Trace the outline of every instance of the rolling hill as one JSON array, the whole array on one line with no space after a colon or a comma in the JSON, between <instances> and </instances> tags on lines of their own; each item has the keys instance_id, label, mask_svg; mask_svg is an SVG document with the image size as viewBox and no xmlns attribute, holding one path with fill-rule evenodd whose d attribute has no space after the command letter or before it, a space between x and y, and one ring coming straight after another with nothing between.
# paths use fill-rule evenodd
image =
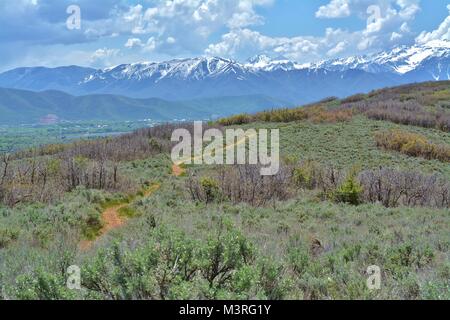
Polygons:
<instances>
[{"instance_id":1,"label":"rolling hill","mask_svg":"<svg viewBox=\"0 0 450 320\"><path fill-rule=\"evenodd\" d=\"M241 112L255 112L263 108L274 108L288 105L284 102L260 95L234 96L190 100L184 101L169 101L157 98L139 99L130 98L122 96L106 94L100 94L81 96L75 96L59 91L52 90L41 92L35 92L23 90L0 88L0 124L23 124L38 123L40 119L50 114L56 116L60 119L69 121L86 120L134 120L149 119L163 121L168 121L176 119L209 119Z\"/></svg>"},{"instance_id":2,"label":"rolling hill","mask_svg":"<svg viewBox=\"0 0 450 320\"><path fill-rule=\"evenodd\" d=\"M450 81L416 84L380 90L341 99L330 99L298 108L267 111L252 115L243 115L219 120L223 130L230 128L280 129L280 173L274 176L260 177L258 165L186 165L175 170L170 155L173 145L169 139L175 128L191 128L190 124L172 124L152 127L115 137L42 146L0 157L0 299L107 300L239 299L274 300L309 299L313 300L450 299L449 273L450 175ZM67 266L80 266L83 277L81 291L67 288ZM382 285L376 291L366 284L374 265L382 272ZM380 134L392 139L379 143Z\"/></svg>"}]
</instances>

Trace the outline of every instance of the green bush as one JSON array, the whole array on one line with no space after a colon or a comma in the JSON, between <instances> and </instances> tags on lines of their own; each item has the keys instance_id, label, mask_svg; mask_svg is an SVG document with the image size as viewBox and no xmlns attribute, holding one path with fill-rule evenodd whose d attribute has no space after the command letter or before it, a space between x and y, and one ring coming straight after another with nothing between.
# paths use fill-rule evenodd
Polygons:
<instances>
[{"instance_id":1,"label":"green bush","mask_svg":"<svg viewBox=\"0 0 450 320\"><path fill-rule=\"evenodd\" d=\"M218 182L214 179L209 177L204 177L200 180L200 184L205 195L205 199L206 203L208 203L213 202L213 201L218 199L220 195L220 191Z\"/></svg>"},{"instance_id":2,"label":"green bush","mask_svg":"<svg viewBox=\"0 0 450 320\"><path fill-rule=\"evenodd\" d=\"M0 226L0 249L5 247L9 244L17 239L19 235L19 230L17 229L4 226Z\"/></svg>"},{"instance_id":3,"label":"green bush","mask_svg":"<svg viewBox=\"0 0 450 320\"><path fill-rule=\"evenodd\" d=\"M361 202L361 198L363 191L362 187L354 174L349 174L345 181L342 183L334 193L334 197L335 201L340 202L346 203L354 205L359 205Z\"/></svg>"},{"instance_id":4,"label":"green bush","mask_svg":"<svg viewBox=\"0 0 450 320\"><path fill-rule=\"evenodd\" d=\"M32 274L19 276L16 281L15 293L15 297L20 300L67 300L76 298L74 291L70 291L65 285L65 282L63 278L51 273L40 270Z\"/></svg>"},{"instance_id":5,"label":"green bush","mask_svg":"<svg viewBox=\"0 0 450 320\"><path fill-rule=\"evenodd\" d=\"M310 189L314 189L316 186L316 182L318 175L319 167L315 162L311 161L306 161L296 168L294 169L293 174L293 180L296 186L303 188Z\"/></svg>"}]
</instances>

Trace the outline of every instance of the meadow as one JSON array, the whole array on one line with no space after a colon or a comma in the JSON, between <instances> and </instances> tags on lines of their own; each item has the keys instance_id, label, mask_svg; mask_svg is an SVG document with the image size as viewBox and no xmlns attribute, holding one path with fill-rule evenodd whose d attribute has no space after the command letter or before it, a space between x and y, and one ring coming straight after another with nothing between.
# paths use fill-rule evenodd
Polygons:
<instances>
[{"instance_id":1,"label":"meadow","mask_svg":"<svg viewBox=\"0 0 450 320\"><path fill-rule=\"evenodd\" d=\"M282 168L278 176L266 178L255 175L257 168L246 166L188 166L175 176L169 155L171 126L140 130L127 136L70 144L37 152L24 152L10 156L8 168L0 167L2 203L0 207L0 298L9 299L450 299L450 164L445 158L432 158L383 147L377 143L377 134L394 130L424 137L428 143L450 146L450 134L442 122L448 114L448 82L382 90L341 100L334 98L297 109L271 111L254 115L239 115L209 125L249 128L280 128ZM123 225L103 234L105 209L118 206ZM45 183L52 196L26 197L31 192L48 190L40 187L44 180L24 171L31 159L36 159L36 172L45 173ZM71 264L81 267L82 290L67 289L67 269ZM369 290L367 268L373 265L380 266L382 276L380 290ZM413 116L399 121L398 112L408 107ZM383 120L373 117L375 108L383 108ZM86 239L94 243L87 250L79 245ZM70 179L65 168L71 168L76 179ZM52 193L52 186L58 186L64 192ZM414 100L421 106L412 108L407 104ZM20 185L12 182L22 173ZM158 184L151 194L145 191ZM99 169L106 175L99 179ZM55 158L62 164L55 167ZM429 120L423 122L425 111Z\"/></svg>"}]
</instances>

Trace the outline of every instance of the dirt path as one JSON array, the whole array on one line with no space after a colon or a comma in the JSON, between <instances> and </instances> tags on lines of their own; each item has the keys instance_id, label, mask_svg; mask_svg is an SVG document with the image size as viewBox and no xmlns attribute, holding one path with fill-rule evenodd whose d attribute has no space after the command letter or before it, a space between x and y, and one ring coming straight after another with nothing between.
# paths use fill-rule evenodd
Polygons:
<instances>
[{"instance_id":1,"label":"dirt path","mask_svg":"<svg viewBox=\"0 0 450 320\"><path fill-rule=\"evenodd\" d=\"M93 240L82 240L79 245L80 251L87 251L92 248L93 244L100 238L112 230L116 229L122 226L126 223L126 218L121 217L120 212L121 209L126 207L129 205L125 202L124 204L113 206L105 210L102 214L102 218L103 226L99 233L98 237ZM160 188L160 184L155 184L147 190L144 193L143 197L145 198L151 195Z\"/></svg>"},{"instance_id":2,"label":"dirt path","mask_svg":"<svg viewBox=\"0 0 450 320\"><path fill-rule=\"evenodd\" d=\"M183 159L173 164L172 169L172 174L177 177L178 177L185 173L185 169L183 169L180 165L188 161L189 160L194 161L201 158L203 159L203 155L199 156L197 156ZM244 144L246 143L247 139L254 137L256 135L250 135L240 139L234 143L230 145L228 145L224 147L224 151L226 151L239 145Z\"/></svg>"},{"instance_id":3,"label":"dirt path","mask_svg":"<svg viewBox=\"0 0 450 320\"><path fill-rule=\"evenodd\" d=\"M102 214L103 226L99 233L99 235L96 239L92 240L84 240L80 242L79 247L81 251L87 251L92 248L93 244L100 238L112 230L118 228L122 226L126 223L126 219L120 216L120 210L128 205L127 203L115 206L106 209ZM178 177L185 173L185 170L181 166L186 160L173 164L172 169L172 174L177 177ZM143 196L144 198L149 196L159 189L161 185L157 184L151 187L146 191L145 191ZM244 137L232 144L224 147L225 150L229 149L241 144L245 143L248 137ZM191 158L195 160L201 157L199 156Z\"/></svg>"}]
</instances>

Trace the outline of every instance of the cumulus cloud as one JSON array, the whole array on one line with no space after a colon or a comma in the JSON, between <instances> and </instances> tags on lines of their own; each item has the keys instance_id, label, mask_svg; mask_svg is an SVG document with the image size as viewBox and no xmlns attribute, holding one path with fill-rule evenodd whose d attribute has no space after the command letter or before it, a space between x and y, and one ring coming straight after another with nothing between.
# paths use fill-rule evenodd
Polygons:
<instances>
[{"instance_id":1,"label":"cumulus cloud","mask_svg":"<svg viewBox=\"0 0 450 320\"><path fill-rule=\"evenodd\" d=\"M124 25L128 25L128 29L135 35L142 35L151 34L155 39L159 50L174 50L173 45L176 44L178 50L189 52L197 51L207 45L209 36L223 28L236 29L259 25L264 22L264 18L256 13L256 7L271 5L275 0L187 0L185 1L160 1L155 5L146 8L141 4L131 6L127 12L123 13L121 19ZM180 34L184 35L178 38Z\"/></svg>"},{"instance_id":2,"label":"cumulus cloud","mask_svg":"<svg viewBox=\"0 0 450 320\"><path fill-rule=\"evenodd\" d=\"M51 49L61 45L70 46L83 45L90 48L94 42L101 46L111 46L108 39L121 38L127 48L140 49L143 55L149 52L171 55L193 55L203 51L209 43L209 37L213 34L227 29L242 28L262 24L265 19L256 12L256 8L270 5L276 0L177 0L173 1L157 0L104 0L100 1L82 0L17 0L12 2L0 1L0 41L3 47L9 47L0 52L0 59L5 66L13 60L25 59L24 47L30 49L46 45L50 56ZM82 25L81 30L68 30L66 26L67 15L66 8L73 3L81 7ZM78 63L78 61L72 61L68 63ZM121 46L116 43L111 45Z\"/></svg>"},{"instance_id":3,"label":"cumulus cloud","mask_svg":"<svg viewBox=\"0 0 450 320\"><path fill-rule=\"evenodd\" d=\"M450 40L450 4L446 6L449 11L449 16L441 23L437 29L431 32L427 32L423 31L416 39L416 42L420 44L428 42L434 40Z\"/></svg>"},{"instance_id":4,"label":"cumulus cloud","mask_svg":"<svg viewBox=\"0 0 450 320\"><path fill-rule=\"evenodd\" d=\"M138 38L129 38L125 44L125 47L129 48L142 47L143 45L142 40Z\"/></svg>"},{"instance_id":5,"label":"cumulus cloud","mask_svg":"<svg viewBox=\"0 0 450 320\"><path fill-rule=\"evenodd\" d=\"M341 18L348 17L351 15L357 15L361 17L365 17L369 7L370 8L378 7L380 15L381 13L391 10L395 10L402 18L406 20L414 16L420 8L419 6L420 0L332 0L327 4L319 7L316 13L316 17L321 18Z\"/></svg>"},{"instance_id":6,"label":"cumulus cloud","mask_svg":"<svg viewBox=\"0 0 450 320\"><path fill-rule=\"evenodd\" d=\"M100 48L102 49L98 49L90 56L90 61L93 66L100 67L106 67L112 65L114 60L118 55L120 51L119 49Z\"/></svg>"},{"instance_id":7,"label":"cumulus cloud","mask_svg":"<svg viewBox=\"0 0 450 320\"><path fill-rule=\"evenodd\" d=\"M68 64L78 63L102 67L119 62L131 62L135 60L188 56L203 54L221 56L243 60L255 54L264 53L273 56L282 56L302 62L307 62L386 49L396 45L426 42L435 39L450 39L450 14L435 31L423 32L418 36L411 27L420 8L420 0L329 0L325 5L317 5L315 16L321 19L345 18L366 21L365 27L358 30L348 30L340 28L326 28L321 36L270 36L257 27L266 23L261 8L267 8L277 3L277 0L105 0L101 1L83 0L17 0L8 4L0 1L0 41L2 45L0 60L5 64L22 59L21 66L28 61L40 64L40 60L53 64L60 63L66 59ZM81 6L82 30L67 30L65 23L67 17L66 8L70 3ZM34 59L31 54L24 54L39 49L39 59Z\"/></svg>"},{"instance_id":8,"label":"cumulus cloud","mask_svg":"<svg viewBox=\"0 0 450 320\"><path fill-rule=\"evenodd\" d=\"M347 0L332 0L329 4L319 7L318 11L316 13L316 17L321 18L337 18L346 17L350 16L351 12L350 11L349 1Z\"/></svg>"},{"instance_id":9,"label":"cumulus cloud","mask_svg":"<svg viewBox=\"0 0 450 320\"><path fill-rule=\"evenodd\" d=\"M270 37L249 29L237 29L223 35L221 41L215 44L211 44L204 52L208 55L223 56L242 59L258 54L263 53L273 56L281 56L303 62L320 59L320 53L329 50L330 44L337 39L341 38L342 32L341 30L328 29L324 38L314 37Z\"/></svg>"},{"instance_id":10,"label":"cumulus cloud","mask_svg":"<svg viewBox=\"0 0 450 320\"><path fill-rule=\"evenodd\" d=\"M341 29L327 28L323 36L281 37L269 37L248 28L240 29L233 29L222 36L221 41L210 45L204 52L208 55L221 55L241 59L262 52L274 56L282 55L300 62L309 62L327 57L337 57L387 49L391 46L414 42L414 36L411 32L408 23L414 20L415 16L420 9L417 0L379 1L383 6L373 6L374 1L358 0L331 1L327 6L322 6L316 14L325 16L326 10L333 8L343 8L367 21L366 28L356 31L350 31ZM327 17L343 15L335 13L328 12Z\"/></svg>"},{"instance_id":11,"label":"cumulus cloud","mask_svg":"<svg viewBox=\"0 0 450 320\"><path fill-rule=\"evenodd\" d=\"M345 41L340 41L335 47L331 49L327 52L327 56L331 56L331 57L335 56L344 51L347 45L347 42Z\"/></svg>"}]
</instances>

